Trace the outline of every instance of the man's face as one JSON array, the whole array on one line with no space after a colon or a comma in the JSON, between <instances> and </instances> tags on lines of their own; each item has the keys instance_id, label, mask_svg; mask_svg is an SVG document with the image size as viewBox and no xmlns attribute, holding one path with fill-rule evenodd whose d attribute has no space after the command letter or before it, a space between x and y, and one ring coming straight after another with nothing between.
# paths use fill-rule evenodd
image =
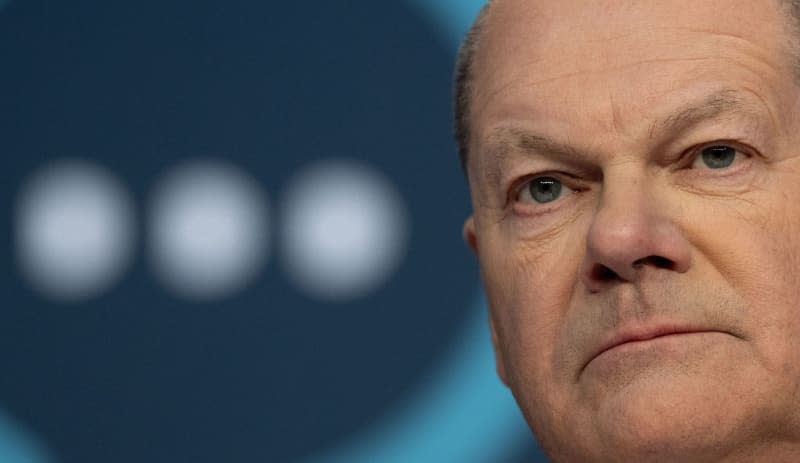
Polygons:
<instances>
[{"instance_id":1,"label":"man's face","mask_svg":"<svg viewBox=\"0 0 800 463\"><path fill-rule=\"evenodd\" d=\"M500 376L511 388L541 444L556 461L746 461L770 455L770 461L796 461L800 424L800 95L790 53L789 20L774 2L745 0L673 0L653 2L495 0L476 59L468 169L474 212L464 226L465 237L478 255L489 302Z\"/></svg>"}]
</instances>

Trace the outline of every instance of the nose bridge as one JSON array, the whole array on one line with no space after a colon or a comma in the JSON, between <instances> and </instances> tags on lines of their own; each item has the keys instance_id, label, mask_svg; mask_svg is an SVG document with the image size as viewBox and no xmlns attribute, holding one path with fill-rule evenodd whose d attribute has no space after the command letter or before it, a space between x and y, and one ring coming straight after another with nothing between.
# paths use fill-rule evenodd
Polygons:
<instances>
[{"instance_id":1,"label":"nose bridge","mask_svg":"<svg viewBox=\"0 0 800 463\"><path fill-rule=\"evenodd\" d=\"M652 202L650 188L644 174L635 166L627 166L605 174L600 200L595 213L590 231L589 242L599 240L603 248L615 242L625 242L630 245L633 240L641 240L642 236L640 228L645 226L651 212Z\"/></svg>"},{"instance_id":2,"label":"nose bridge","mask_svg":"<svg viewBox=\"0 0 800 463\"><path fill-rule=\"evenodd\" d=\"M583 270L585 282L594 290L611 280L634 281L643 265L648 265L684 272L689 268L689 247L680 230L671 217L666 203L658 194L656 182L649 178L645 167L631 163L610 168L604 173L602 193L587 235L586 261Z\"/></svg>"}]
</instances>

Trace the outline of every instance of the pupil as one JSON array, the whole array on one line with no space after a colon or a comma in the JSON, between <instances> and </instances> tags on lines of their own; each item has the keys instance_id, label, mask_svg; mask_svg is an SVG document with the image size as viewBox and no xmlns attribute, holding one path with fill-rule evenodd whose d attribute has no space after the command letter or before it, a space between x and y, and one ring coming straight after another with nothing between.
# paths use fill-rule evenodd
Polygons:
<instances>
[{"instance_id":1,"label":"pupil","mask_svg":"<svg viewBox=\"0 0 800 463\"><path fill-rule=\"evenodd\" d=\"M559 197L561 190L561 184L557 179L550 177L543 177L535 180L531 185L531 193L535 201L542 203L551 202Z\"/></svg>"},{"instance_id":2,"label":"pupil","mask_svg":"<svg viewBox=\"0 0 800 463\"><path fill-rule=\"evenodd\" d=\"M722 168L730 166L734 160L736 152L734 148L726 146L715 146L704 149L702 152L704 164L711 168Z\"/></svg>"}]
</instances>

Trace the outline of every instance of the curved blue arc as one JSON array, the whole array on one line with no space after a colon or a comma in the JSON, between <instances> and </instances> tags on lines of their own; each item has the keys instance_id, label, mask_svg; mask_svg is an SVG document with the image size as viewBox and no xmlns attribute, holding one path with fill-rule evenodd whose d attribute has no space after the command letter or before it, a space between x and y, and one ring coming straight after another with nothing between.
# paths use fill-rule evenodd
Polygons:
<instances>
[{"instance_id":1,"label":"curved blue arc","mask_svg":"<svg viewBox=\"0 0 800 463\"><path fill-rule=\"evenodd\" d=\"M414 391L405 403L386 413L384 419L375 426L358 434L350 441L319 456L308 459L305 463L391 463L426 462L449 463L507 461L509 452L519 447L521 442L531 441L531 436L510 393L497 378L487 319L486 309L482 294L476 298L471 316L449 353L435 370L437 375Z\"/></svg>"},{"instance_id":2,"label":"curved blue arc","mask_svg":"<svg viewBox=\"0 0 800 463\"><path fill-rule=\"evenodd\" d=\"M486 0L410 0L410 3L425 16L433 20L440 30L445 32L444 38L451 47L455 50Z\"/></svg>"},{"instance_id":3,"label":"curved blue arc","mask_svg":"<svg viewBox=\"0 0 800 463\"><path fill-rule=\"evenodd\" d=\"M31 433L12 418L3 412L0 412L0 461L4 463L51 463L54 461L44 445L33 437Z\"/></svg>"}]
</instances>

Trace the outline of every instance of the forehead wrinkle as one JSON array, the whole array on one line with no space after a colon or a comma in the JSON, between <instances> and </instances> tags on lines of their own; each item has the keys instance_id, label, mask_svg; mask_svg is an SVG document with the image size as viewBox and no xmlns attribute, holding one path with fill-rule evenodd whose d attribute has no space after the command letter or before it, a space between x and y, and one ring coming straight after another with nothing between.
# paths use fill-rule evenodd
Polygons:
<instances>
[{"instance_id":1,"label":"forehead wrinkle","mask_svg":"<svg viewBox=\"0 0 800 463\"><path fill-rule=\"evenodd\" d=\"M665 57L640 59L633 62L610 66L597 64L593 66L575 65L570 69L555 75L550 75L531 80L530 75L532 71L528 69L535 64L542 63L542 67L546 67L547 61L541 58L534 60L530 63L515 66L517 72L509 78L489 90L480 91L480 86L476 85L474 96L476 103L473 110L474 114L480 114L499 97L510 91L516 91L534 88L566 80L585 77L590 75L599 76L616 73L633 68L656 64L685 62L689 63L718 60L722 58L714 56L694 56L692 57ZM481 76L482 80L491 81L491 76Z\"/></svg>"}]
</instances>

